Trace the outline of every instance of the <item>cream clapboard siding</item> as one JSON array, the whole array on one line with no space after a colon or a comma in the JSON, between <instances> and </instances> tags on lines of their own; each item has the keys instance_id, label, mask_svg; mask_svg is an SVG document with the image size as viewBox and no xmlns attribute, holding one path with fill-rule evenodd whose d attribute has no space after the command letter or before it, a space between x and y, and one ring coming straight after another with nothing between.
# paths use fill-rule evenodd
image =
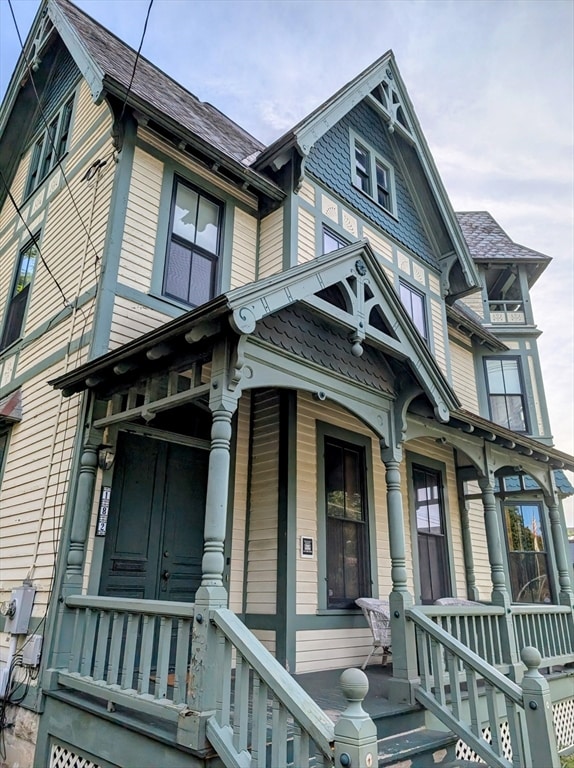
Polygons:
<instances>
[{"instance_id":1,"label":"cream clapboard siding","mask_svg":"<svg viewBox=\"0 0 574 768\"><path fill-rule=\"evenodd\" d=\"M246 578L246 613L276 614L277 574L278 496L279 467L278 462L279 428L279 401L277 393L272 391L254 392L252 401L253 415L252 419L253 427L251 464L252 475L249 504L249 521Z\"/></svg>"},{"instance_id":2,"label":"cream clapboard siding","mask_svg":"<svg viewBox=\"0 0 574 768\"><path fill-rule=\"evenodd\" d=\"M332 403L317 403L308 393L298 393L297 445L297 538L310 535L316 541L318 550L324 549L324 543L318 540L317 515L323 513L317 498L317 447L316 424L317 420L372 438L373 491L375 507L370 535L375 537L377 557L376 571L372 575L378 582L378 589L381 596L388 595L391 589L389 544L387 532L385 469L381 461L377 438L364 424L340 407ZM357 630L302 631L297 633L297 653L296 666L297 672L335 668L348 665L355 665L364 660L370 646L370 631L366 628ZM318 567L317 558L309 559L299 557L297 561L296 592L298 614L314 615L318 608L318 592L323 586L318 584ZM411 558L407 555L408 583L412 583ZM323 642L323 652L319 651Z\"/></svg>"},{"instance_id":3,"label":"cream clapboard siding","mask_svg":"<svg viewBox=\"0 0 574 768\"><path fill-rule=\"evenodd\" d=\"M434 355L435 359L445 376L448 375L446 357L446 343L445 339L446 329L446 320L442 303L431 298L430 302L431 312L431 320L433 328Z\"/></svg>"},{"instance_id":4,"label":"cream clapboard siding","mask_svg":"<svg viewBox=\"0 0 574 768\"><path fill-rule=\"evenodd\" d=\"M276 635L275 631L269 630L264 630L254 629L250 631L257 637L257 638L267 649L274 657L276 652Z\"/></svg>"},{"instance_id":5,"label":"cream clapboard siding","mask_svg":"<svg viewBox=\"0 0 574 768\"><path fill-rule=\"evenodd\" d=\"M474 366L474 356L471 348L466 346L451 339L450 348L451 367L452 385L463 407L477 414L479 413L478 399Z\"/></svg>"},{"instance_id":6,"label":"cream clapboard siding","mask_svg":"<svg viewBox=\"0 0 574 768\"><path fill-rule=\"evenodd\" d=\"M453 451L451 447L441 445L428 438L418 438L407 442L404 446L406 450L435 460L444 464L446 468L445 476L443 476L445 513L450 523L450 538L447 543L454 562L454 571L451 576L453 596L466 598L466 583L461 524ZM409 529L412 525L410 504L404 503L405 517L409 519ZM416 603L421 598L416 589L414 595ZM408 500L406 488L403 492L403 499ZM406 480L406 471L402 470L402 474Z\"/></svg>"},{"instance_id":7,"label":"cream clapboard siding","mask_svg":"<svg viewBox=\"0 0 574 768\"><path fill-rule=\"evenodd\" d=\"M240 400L238 405L235 450L235 469L231 550L231 557L229 591L229 608L238 613L243 612L243 581L245 562L245 544L248 494L249 448L250 414L251 410L251 395L248 391Z\"/></svg>"},{"instance_id":8,"label":"cream clapboard siding","mask_svg":"<svg viewBox=\"0 0 574 768\"><path fill-rule=\"evenodd\" d=\"M482 318L484 317L484 311L482 295L481 291L477 291L477 292L466 296L462 299L463 303L467 306Z\"/></svg>"},{"instance_id":9,"label":"cream clapboard siding","mask_svg":"<svg viewBox=\"0 0 574 768\"><path fill-rule=\"evenodd\" d=\"M118 272L118 281L144 293L149 293L151 286L152 270L154 261L161 190L164 170L164 166L162 162L136 146L134 154L132 175L130 185L121 253Z\"/></svg>"},{"instance_id":10,"label":"cream clapboard siding","mask_svg":"<svg viewBox=\"0 0 574 768\"><path fill-rule=\"evenodd\" d=\"M298 233L297 262L300 264L311 260L316 257L315 234L315 217L304 208L299 206L298 213Z\"/></svg>"},{"instance_id":11,"label":"cream clapboard siding","mask_svg":"<svg viewBox=\"0 0 574 768\"><path fill-rule=\"evenodd\" d=\"M172 318L165 314L138 303L116 295L114 302L114 306L109 343L109 350L114 349L154 329L167 322Z\"/></svg>"},{"instance_id":12,"label":"cream clapboard siding","mask_svg":"<svg viewBox=\"0 0 574 768\"><path fill-rule=\"evenodd\" d=\"M304 180L301 185L298 193L300 197L312 206L316 205L315 204L315 187L306 180Z\"/></svg>"},{"instance_id":13,"label":"cream clapboard siding","mask_svg":"<svg viewBox=\"0 0 574 768\"><path fill-rule=\"evenodd\" d=\"M260 223L260 241L257 279L263 278L281 271L283 264L283 208L279 208L264 218Z\"/></svg>"},{"instance_id":14,"label":"cream clapboard siding","mask_svg":"<svg viewBox=\"0 0 574 768\"><path fill-rule=\"evenodd\" d=\"M255 280L256 276L257 236L257 219L236 207L234 213L233 241L230 285L231 289L247 284Z\"/></svg>"},{"instance_id":15,"label":"cream clapboard siding","mask_svg":"<svg viewBox=\"0 0 574 768\"><path fill-rule=\"evenodd\" d=\"M80 396L66 398L47 384L48 380L81 363L84 357L76 354L71 360L62 362L26 382L22 387L23 421L12 428L0 495L0 540L2 544L0 571L0 600L6 599L11 588L22 582L24 578L31 577L38 590L32 615L41 616L47 603L64 509L73 443L76 433Z\"/></svg>"},{"instance_id":16,"label":"cream clapboard siding","mask_svg":"<svg viewBox=\"0 0 574 768\"><path fill-rule=\"evenodd\" d=\"M392 244L379 233L366 226L363 226L363 236L368 239L373 249L377 255L390 262L393 262L393 257Z\"/></svg>"}]
</instances>

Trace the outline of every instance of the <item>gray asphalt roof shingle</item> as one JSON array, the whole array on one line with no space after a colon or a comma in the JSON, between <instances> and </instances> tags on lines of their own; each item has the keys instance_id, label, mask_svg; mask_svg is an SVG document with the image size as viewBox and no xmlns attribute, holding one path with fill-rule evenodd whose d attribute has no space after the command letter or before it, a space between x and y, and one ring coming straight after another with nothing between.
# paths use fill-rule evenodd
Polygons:
<instances>
[{"instance_id":1,"label":"gray asphalt roof shingle","mask_svg":"<svg viewBox=\"0 0 574 768\"><path fill-rule=\"evenodd\" d=\"M473 211L471 212L457 212L456 215L473 259L478 260L526 260L540 262L551 262L551 257L521 245L514 242L487 211Z\"/></svg>"},{"instance_id":2,"label":"gray asphalt roof shingle","mask_svg":"<svg viewBox=\"0 0 574 768\"><path fill-rule=\"evenodd\" d=\"M235 160L240 162L263 149L264 145L213 106L200 100L140 55L131 89L132 93L204 140ZM132 75L136 52L67 0L53 0L76 31L90 55L107 77L127 89Z\"/></svg>"}]
</instances>

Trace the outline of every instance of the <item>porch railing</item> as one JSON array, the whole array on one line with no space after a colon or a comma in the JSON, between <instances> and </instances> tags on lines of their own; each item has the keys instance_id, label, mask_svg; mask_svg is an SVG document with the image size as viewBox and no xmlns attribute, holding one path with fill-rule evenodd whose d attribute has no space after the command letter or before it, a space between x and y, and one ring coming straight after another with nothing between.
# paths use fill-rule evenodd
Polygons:
<instances>
[{"instance_id":1,"label":"porch railing","mask_svg":"<svg viewBox=\"0 0 574 768\"><path fill-rule=\"evenodd\" d=\"M333 766L334 724L318 705L306 694L272 655L253 635L233 612L227 609L217 609L212 614L212 621L216 628L218 669L216 714L207 723L207 735L226 765L256 768L314 765Z\"/></svg>"},{"instance_id":2,"label":"porch railing","mask_svg":"<svg viewBox=\"0 0 574 768\"><path fill-rule=\"evenodd\" d=\"M191 656L194 604L163 601L152 601L79 595L66 598L66 606L75 612L74 628L67 668L57 670L59 683L71 688L98 696L107 701L109 709L117 704L142 711L157 713L160 708L162 717L175 720L186 706L187 694L187 678Z\"/></svg>"},{"instance_id":3,"label":"porch railing","mask_svg":"<svg viewBox=\"0 0 574 768\"><path fill-rule=\"evenodd\" d=\"M415 622L420 681L416 694L417 700L451 730L459 735L460 739L492 768L532 768L543 765L549 768L558 768L559 762L551 716L551 703L547 683L537 670L542 658L535 648L523 649L522 658L528 668L521 685L515 684L494 667L486 663L476 652L465 646L418 607L407 610L407 619Z\"/></svg>"},{"instance_id":4,"label":"porch railing","mask_svg":"<svg viewBox=\"0 0 574 768\"><path fill-rule=\"evenodd\" d=\"M574 618L570 606L546 605L513 605L511 609L517 646L519 648L530 646L536 647L542 655L542 666L546 667L571 662L574 651Z\"/></svg>"}]
</instances>

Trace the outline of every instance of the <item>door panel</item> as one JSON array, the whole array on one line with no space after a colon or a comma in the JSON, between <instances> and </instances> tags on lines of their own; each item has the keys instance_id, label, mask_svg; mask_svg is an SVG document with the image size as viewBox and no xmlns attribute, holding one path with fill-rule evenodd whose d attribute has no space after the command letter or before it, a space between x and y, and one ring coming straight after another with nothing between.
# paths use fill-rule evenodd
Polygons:
<instances>
[{"instance_id":1,"label":"door panel","mask_svg":"<svg viewBox=\"0 0 574 768\"><path fill-rule=\"evenodd\" d=\"M117 449L108 526L104 550L100 594L138 598L193 601L201 576L201 566L208 455L207 451L120 432Z\"/></svg>"}]
</instances>

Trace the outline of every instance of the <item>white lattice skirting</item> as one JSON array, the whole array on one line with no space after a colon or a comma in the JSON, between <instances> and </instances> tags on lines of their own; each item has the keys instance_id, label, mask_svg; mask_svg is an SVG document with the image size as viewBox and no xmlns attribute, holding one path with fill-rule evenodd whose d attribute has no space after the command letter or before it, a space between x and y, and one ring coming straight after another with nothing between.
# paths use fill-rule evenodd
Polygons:
<instances>
[{"instance_id":1,"label":"white lattice skirting","mask_svg":"<svg viewBox=\"0 0 574 768\"><path fill-rule=\"evenodd\" d=\"M67 748L58 744L53 743L50 758L49 768L101 768L96 763L71 751Z\"/></svg>"},{"instance_id":2,"label":"white lattice skirting","mask_svg":"<svg viewBox=\"0 0 574 768\"><path fill-rule=\"evenodd\" d=\"M553 721L559 751L574 746L574 698L557 701L553 706ZM458 740L456 747L456 759L472 761L479 763L485 762L462 740ZM512 748L508 724L506 721L500 724L500 737L503 749L503 756L508 760L512 761ZM488 743L492 743L491 727L487 727L482 730L483 737Z\"/></svg>"}]
</instances>

